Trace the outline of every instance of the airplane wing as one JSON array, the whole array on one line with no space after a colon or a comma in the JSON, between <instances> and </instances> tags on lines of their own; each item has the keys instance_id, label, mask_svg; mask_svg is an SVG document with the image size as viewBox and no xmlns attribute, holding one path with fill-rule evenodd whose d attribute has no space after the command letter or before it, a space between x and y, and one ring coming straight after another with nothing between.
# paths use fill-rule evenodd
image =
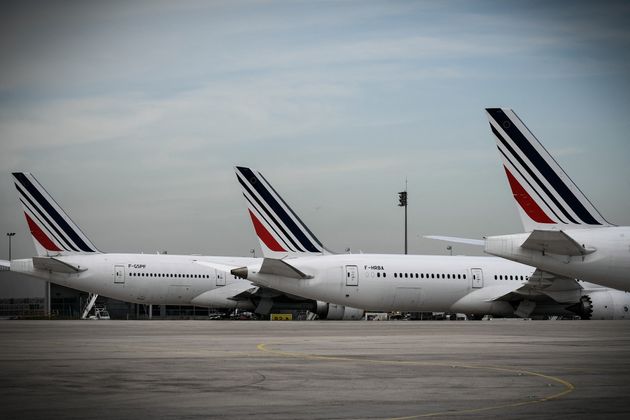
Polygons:
<instances>
[{"instance_id":1,"label":"airplane wing","mask_svg":"<svg viewBox=\"0 0 630 420\"><path fill-rule=\"evenodd\" d=\"M512 300L537 298L545 296L559 303L572 303L580 300L582 287L575 279L557 275L537 269L526 283L515 289L503 295L497 297L491 300L503 300L510 301Z\"/></svg>"},{"instance_id":2,"label":"airplane wing","mask_svg":"<svg viewBox=\"0 0 630 420\"><path fill-rule=\"evenodd\" d=\"M484 246L485 242L484 240L455 237L445 236L427 235L429 236L424 236L424 238L443 241L448 242L455 243L459 243L477 246Z\"/></svg>"},{"instance_id":3,"label":"airplane wing","mask_svg":"<svg viewBox=\"0 0 630 420\"><path fill-rule=\"evenodd\" d=\"M241 281L231 282L224 286L213 289L205 292L192 299L191 302L195 305L217 307L225 306L225 302L232 301L236 302L238 300L244 297L243 295L250 295L255 293L260 289L249 281L243 280Z\"/></svg>"},{"instance_id":4,"label":"airplane wing","mask_svg":"<svg viewBox=\"0 0 630 420\"><path fill-rule=\"evenodd\" d=\"M522 248L555 254L573 256L585 255L593 252L596 250L586 248L578 243L563 231L537 230L533 230L526 240L521 246Z\"/></svg>"},{"instance_id":5,"label":"airplane wing","mask_svg":"<svg viewBox=\"0 0 630 420\"><path fill-rule=\"evenodd\" d=\"M0 271L6 271L10 270L10 261L6 260L0 260Z\"/></svg>"},{"instance_id":6,"label":"airplane wing","mask_svg":"<svg viewBox=\"0 0 630 420\"><path fill-rule=\"evenodd\" d=\"M81 268L80 266L67 263L53 257L33 257L32 259L34 268L44 270L61 273L75 273L82 272L88 270L85 268Z\"/></svg>"}]
</instances>

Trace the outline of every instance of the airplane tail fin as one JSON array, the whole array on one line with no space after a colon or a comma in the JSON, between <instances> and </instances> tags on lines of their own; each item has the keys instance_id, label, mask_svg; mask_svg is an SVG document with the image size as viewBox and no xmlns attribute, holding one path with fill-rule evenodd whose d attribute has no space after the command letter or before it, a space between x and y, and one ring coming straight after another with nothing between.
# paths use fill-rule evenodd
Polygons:
<instances>
[{"instance_id":1,"label":"airplane tail fin","mask_svg":"<svg viewBox=\"0 0 630 420\"><path fill-rule=\"evenodd\" d=\"M35 244L38 256L52 256L99 253L97 249L79 228L55 201L31 173L18 172L12 174L17 191L19 200L22 204L26 220Z\"/></svg>"},{"instance_id":2,"label":"airplane tail fin","mask_svg":"<svg viewBox=\"0 0 630 420\"><path fill-rule=\"evenodd\" d=\"M511 109L487 108L486 112L503 162L504 168L526 232L536 230L555 230L612 226L602 216L532 133Z\"/></svg>"},{"instance_id":3,"label":"airplane tail fin","mask_svg":"<svg viewBox=\"0 0 630 420\"><path fill-rule=\"evenodd\" d=\"M313 255L323 255L329 253L321 243L269 183L260 172L244 167L235 167L236 175L247 203L248 211L265 257L279 259L287 256L291 257Z\"/></svg>"}]
</instances>

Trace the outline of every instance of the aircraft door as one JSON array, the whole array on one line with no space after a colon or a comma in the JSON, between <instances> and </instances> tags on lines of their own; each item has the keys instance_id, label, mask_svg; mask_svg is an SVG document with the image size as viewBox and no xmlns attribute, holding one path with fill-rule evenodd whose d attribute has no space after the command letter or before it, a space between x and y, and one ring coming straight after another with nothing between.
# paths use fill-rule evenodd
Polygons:
<instances>
[{"instance_id":1,"label":"aircraft door","mask_svg":"<svg viewBox=\"0 0 630 420\"><path fill-rule=\"evenodd\" d=\"M225 286L226 284L226 273L218 270L216 270L216 286L220 287L221 286Z\"/></svg>"},{"instance_id":2,"label":"aircraft door","mask_svg":"<svg viewBox=\"0 0 630 420\"><path fill-rule=\"evenodd\" d=\"M483 286L483 274L482 269L478 268L473 268L471 269L472 281L472 288L482 288Z\"/></svg>"},{"instance_id":3,"label":"aircraft door","mask_svg":"<svg viewBox=\"0 0 630 420\"><path fill-rule=\"evenodd\" d=\"M353 265L347 265L346 267L345 265L345 270L346 286L358 286L358 267Z\"/></svg>"},{"instance_id":4,"label":"aircraft door","mask_svg":"<svg viewBox=\"0 0 630 420\"><path fill-rule=\"evenodd\" d=\"M115 265L114 268L114 283L117 284L124 284L125 282L125 272L124 265Z\"/></svg>"}]
</instances>

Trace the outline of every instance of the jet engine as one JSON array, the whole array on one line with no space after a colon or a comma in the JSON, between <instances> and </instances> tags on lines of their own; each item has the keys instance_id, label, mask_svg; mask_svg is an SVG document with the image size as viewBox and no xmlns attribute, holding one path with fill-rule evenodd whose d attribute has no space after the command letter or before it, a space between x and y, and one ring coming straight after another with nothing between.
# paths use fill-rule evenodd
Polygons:
<instances>
[{"instance_id":1,"label":"jet engine","mask_svg":"<svg viewBox=\"0 0 630 420\"><path fill-rule=\"evenodd\" d=\"M325 302L317 301L317 308L316 312L320 319L333 320L357 320L362 318L364 314L364 310Z\"/></svg>"},{"instance_id":2,"label":"jet engine","mask_svg":"<svg viewBox=\"0 0 630 420\"><path fill-rule=\"evenodd\" d=\"M579 302L571 306L567 309L579 315L582 319L605 320L621 320L623 319L630 320L630 293L617 290L596 290L594 291L585 291Z\"/></svg>"}]
</instances>

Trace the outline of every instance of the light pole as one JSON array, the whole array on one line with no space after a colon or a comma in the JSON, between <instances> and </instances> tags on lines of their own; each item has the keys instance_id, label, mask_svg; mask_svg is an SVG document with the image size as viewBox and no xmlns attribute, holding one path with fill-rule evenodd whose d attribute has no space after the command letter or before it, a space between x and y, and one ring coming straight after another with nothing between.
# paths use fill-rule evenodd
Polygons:
<instances>
[{"instance_id":1,"label":"light pole","mask_svg":"<svg viewBox=\"0 0 630 420\"><path fill-rule=\"evenodd\" d=\"M399 197L399 202L398 206L403 207L404 207L404 254L407 254L407 243L408 245L407 236L407 202L408 204L407 197L407 180L405 180L405 191L400 192L398 193Z\"/></svg>"},{"instance_id":2,"label":"light pole","mask_svg":"<svg viewBox=\"0 0 630 420\"><path fill-rule=\"evenodd\" d=\"M13 236L15 236L16 233L14 232L8 232L10 233L6 233L6 234L8 238L8 242L9 248L8 247L9 253L9 260L10 262L12 257L11 252L11 240Z\"/></svg>"}]
</instances>

